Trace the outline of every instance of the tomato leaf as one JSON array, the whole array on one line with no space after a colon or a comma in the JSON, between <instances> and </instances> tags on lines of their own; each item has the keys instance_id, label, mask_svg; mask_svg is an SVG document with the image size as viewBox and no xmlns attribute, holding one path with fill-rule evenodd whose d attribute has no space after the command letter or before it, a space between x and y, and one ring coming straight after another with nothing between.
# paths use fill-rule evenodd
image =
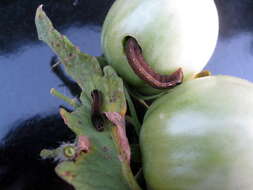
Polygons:
<instances>
[{"instance_id":1,"label":"tomato leaf","mask_svg":"<svg viewBox=\"0 0 253 190\"><path fill-rule=\"evenodd\" d=\"M123 83L121 79L110 66L106 66L102 69L96 57L91 56L83 53L69 41L66 37L62 35L55 29L47 16L41 6L37 9L35 21L38 33L39 39L47 43L59 57L61 62L65 67L66 71L78 84L82 90L80 98L81 103L75 105L71 100L64 96L53 90L52 93L69 103L75 108L71 113L63 109L59 110L67 126L76 134L76 139L74 143L65 143L55 150L46 150L42 151L42 157L53 158L59 162L56 171L61 177L74 186L75 190L138 190L140 189L134 178L129 165L130 157L130 150L125 131L125 122L126 105L124 93ZM101 110L101 114L106 115L104 123L104 130L101 132L94 127L91 119L92 105L93 100L91 94L95 90L99 90L103 96L103 100Z\"/></svg>"}]
</instances>

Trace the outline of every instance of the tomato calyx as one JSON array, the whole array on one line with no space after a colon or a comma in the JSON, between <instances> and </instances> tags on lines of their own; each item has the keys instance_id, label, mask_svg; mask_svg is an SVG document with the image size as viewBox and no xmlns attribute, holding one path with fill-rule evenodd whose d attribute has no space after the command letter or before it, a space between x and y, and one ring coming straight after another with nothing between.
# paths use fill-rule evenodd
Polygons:
<instances>
[{"instance_id":1,"label":"tomato calyx","mask_svg":"<svg viewBox=\"0 0 253 190\"><path fill-rule=\"evenodd\" d=\"M129 64L133 70L141 79L145 81L154 88L159 89L165 89L170 88L182 83L183 79L183 72L181 68L180 68L173 73L169 75L163 75L159 74L152 69L146 62L142 54L142 49L135 38L128 35L125 39L124 44L125 54L127 58Z\"/></svg>"}]
</instances>

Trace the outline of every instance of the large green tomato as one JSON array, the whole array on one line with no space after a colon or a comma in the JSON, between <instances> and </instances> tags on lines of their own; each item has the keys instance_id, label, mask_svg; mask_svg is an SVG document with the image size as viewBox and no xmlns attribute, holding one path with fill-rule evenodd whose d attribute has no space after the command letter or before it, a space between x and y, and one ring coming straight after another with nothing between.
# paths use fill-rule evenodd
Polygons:
<instances>
[{"instance_id":1,"label":"large green tomato","mask_svg":"<svg viewBox=\"0 0 253 190\"><path fill-rule=\"evenodd\" d=\"M102 33L102 48L107 60L126 81L140 90L147 93L152 92L146 83L137 76L129 65L124 50L124 41L127 36L132 36L137 40L142 49L142 52L146 61L154 71L160 74L170 74L174 72L179 68L183 68L184 80L188 80L195 74L201 71L208 61L215 47L218 34L218 20L217 11L213 0L116 0L109 12L104 23Z\"/></svg>"},{"instance_id":2,"label":"large green tomato","mask_svg":"<svg viewBox=\"0 0 253 190\"><path fill-rule=\"evenodd\" d=\"M143 157L144 170L144 174L149 190L253 190L253 150L251 150L253 143L253 84L237 78L222 76L215 77L211 76L198 79L187 82L175 88L162 98L157 100L150 108L145 117L141 132L140 140Z\"/></svg>"}]
</instances>

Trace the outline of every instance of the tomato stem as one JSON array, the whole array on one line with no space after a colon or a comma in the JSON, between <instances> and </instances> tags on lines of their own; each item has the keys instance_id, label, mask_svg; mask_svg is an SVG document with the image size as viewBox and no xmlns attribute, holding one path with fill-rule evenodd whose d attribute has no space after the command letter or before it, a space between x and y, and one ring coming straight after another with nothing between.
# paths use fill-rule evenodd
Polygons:
<instances>
[{"instance_id":1,"label":"tomato stem","mask_svg":"<svg viewBox=\"0 0 253 190\"><path fill-rule=\"evenodd\" d=\"M138 118L137 113L131 98L126 87L124 87L125 96L126 98L129 109L131 115L132 121L132 123L134 127L136 134L139 136L141 125L141 124Z\"/></svg>"}]
</instances>

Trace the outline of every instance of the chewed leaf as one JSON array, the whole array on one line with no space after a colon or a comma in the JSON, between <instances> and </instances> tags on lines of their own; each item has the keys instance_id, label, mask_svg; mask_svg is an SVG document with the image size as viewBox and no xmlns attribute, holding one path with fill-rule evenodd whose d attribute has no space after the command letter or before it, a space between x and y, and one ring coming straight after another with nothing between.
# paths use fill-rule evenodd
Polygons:
<instances>
[{"instance_id":1,"label":"chewed leaf","mask_svg":"<svg viewBox=\"0 0 253 190\"><path fill-rule=\"evenodd\" d=\"M47 43L58 56L59 56L61 63L65 65L66 70L80 86L88 95L91 91L91 90L96 88L96 81L100 79L103 75L99 63L96 58L87 54L83 53L69 41L66 37L61 34L56 30L54 28L51 22L42 9L42 6L40 6L37 11L35 20L38 33L39 39Z\"/></svg>"},{"instance_id":2,"label":"chewed leaf","mask_svg":"<svg viewBox=\"0 0 253 190\"><path fill-rule=\"evenodd\" d=\"M35 19L39 37L40 39L48 44L58 56L64 65L67 72L78 84L82 90L80 102L77 103L54 90L51 91L56 96L66 101L74 107L74 111L70 113L64 109L59 110L61 115L67 125L76 135L76 142L61 145L58 149L49 151L45 149L42 153L43 157L52 157L60 162L56 169L57 173L77 190L141 190L133 177L129 164L130 156L130 150L127 138L125 132L125 124L124 120L126 111L126 105L122 81L110 66L106 66L102 70L98 60L94 57L83 53L69 41L66 37L62 35L55 29L47 16L40 6L37 10ZM104 122L103 131L99 131L95 128L91 119L93 100L91 93L95 90L102 92L101 113L106 115Z\"/></svg>"}]
</instances>

